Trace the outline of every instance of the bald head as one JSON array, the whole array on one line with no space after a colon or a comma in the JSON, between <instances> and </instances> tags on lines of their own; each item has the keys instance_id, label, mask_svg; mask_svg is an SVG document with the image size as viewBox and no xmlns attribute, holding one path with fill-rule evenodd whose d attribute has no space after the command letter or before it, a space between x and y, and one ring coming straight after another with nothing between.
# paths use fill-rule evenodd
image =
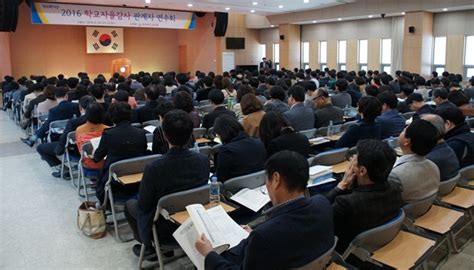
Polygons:
<instances>
[{"instance_id":1,"label":"bald head","mask_svg":"<svg viewBox=\"0 0 474 270\"><path fill-rule=\"evenodd\" d=\"M437 139L440 140L444 138L445 132L445 123L443 119L438 115L434 114L423 114L421 117L421 119L428 121L436 127L437 131Z\"/></svg>"}]
</instances>

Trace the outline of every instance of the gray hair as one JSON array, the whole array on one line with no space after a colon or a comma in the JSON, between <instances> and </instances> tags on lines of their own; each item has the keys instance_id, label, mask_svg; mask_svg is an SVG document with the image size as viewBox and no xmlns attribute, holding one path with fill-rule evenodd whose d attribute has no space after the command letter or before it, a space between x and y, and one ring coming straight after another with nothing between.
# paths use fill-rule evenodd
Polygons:
<instances>
[{"instance_id":1,"label":"gray hair","mask_svg":"<svg viewBox=\"0 0 474 270\"><path fill-rule=\"evenodd\" d=\"M421 114L421 119L428 121L437 129L437 138L438 140L443 138L445 134L445 123L443 119L439 115L433 114L423 114L422 116Z\"/></svg>"}]
</instances>

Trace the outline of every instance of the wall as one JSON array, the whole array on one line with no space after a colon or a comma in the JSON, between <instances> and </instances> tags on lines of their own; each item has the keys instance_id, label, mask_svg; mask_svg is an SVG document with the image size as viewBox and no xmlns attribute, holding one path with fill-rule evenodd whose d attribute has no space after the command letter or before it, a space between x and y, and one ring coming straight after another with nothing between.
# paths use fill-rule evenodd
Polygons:
<instances>
[{"instance_id":1,"label":"wall","mask_svg":"<svg viewBox=\"0 0 474 270\"><path fill-rule=\"evenodd\" d=\"M33 74L43 74L50 76L62 73L68 76L76 76L79 71L86 71L93 76L102 72L106 77L110 76L111 63L113 59L124 57L129 58L132 62L132 72L143 70L151 72L156 71L178 70L178 32L191 31L194 30L150 29L124 28L124 43L125 54L86 54L86 27L75 26L31 25L30 10L24 3L20 8L20 16L16 33L10 33L10 42L12 65L12 71L15 77Z\"/></svg>"},{"instance_id":2,"label":"wall","mask_svg":"<svg viewBox=\"0 0 474 270\"><path fill-rule=\"evenodd\" d=\"M10 48L10 43L9 33L5 32L0 32L0 80L3 80L4 76L7 75L11 75L12 73L11 67Z\"/></svg>"}]
</instances>

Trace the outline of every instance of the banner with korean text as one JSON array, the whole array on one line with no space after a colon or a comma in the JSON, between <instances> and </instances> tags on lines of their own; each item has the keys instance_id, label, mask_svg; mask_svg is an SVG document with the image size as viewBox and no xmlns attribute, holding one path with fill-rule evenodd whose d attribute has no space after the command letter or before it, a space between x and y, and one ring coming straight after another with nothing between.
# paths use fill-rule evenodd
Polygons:
<instances>
[{"instance_id":1,"label":"banner with korean text","mask_svg":"<svg viewBox=\"0 0 474 270\"><path fill-rule=\"evenodd\" d=\"M121 28L87 27L86 31L87 39L87 53L124 53L124 46L123 29Z\"/></svg>"},{"instance_id":2,"label":"banner with korean text","mask_svg":"<svg viewBox=\"0 0 474 270\"><path fill-rule=\"evenodd\" d=\"M82 5L55 3L35 2L31 0L32 24L68 25L100 26L123 27L165 28L180 29L194 29L195 25L195 17L193 12L187 12L149 9L129 8L100 6Z\"/></svg>"}]
</instances>

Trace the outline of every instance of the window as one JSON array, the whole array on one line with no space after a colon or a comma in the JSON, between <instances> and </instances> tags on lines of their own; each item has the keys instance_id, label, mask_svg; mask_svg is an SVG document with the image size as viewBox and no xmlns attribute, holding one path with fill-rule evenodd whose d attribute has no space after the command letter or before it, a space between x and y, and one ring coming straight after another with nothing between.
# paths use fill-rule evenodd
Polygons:
<instances>
[{"instance_id":1,"label":"window","mask_svg":"<svg viewBox=\"0 0 474 270\"><path fill-rule=\"evenodd\" d=\"M279 55L280 50L279 43L274 43L273 46L273 55L274 67L276 70L280 70L280 66L279 61L280 53Z\"/></svg>"},{"instance_id":2,"label":"window","mask_svg":"<svg viewBox=\"0 0 474 270\"><path fill-rule=\"evenodd\" d=\"M447 40L446 37L435 37L434 40L433 61L433 70L437 71L439 75L440 74L445 71L446 57L446 44Z\"/></svg>"},{"instance_id":3,"label":"window","mask_svg":"<svg viewBox=\"0 0 474 270\"><path fill-rule=\"evenodd\" d=\"M464 57L465 55L464 62L464 69L465 77L469 79L470 77L474 76L474 36L467 36L466 35Z\"/></svg>"},{"instance_id":4,"label":"window","mask_svg":"<svg viewBox=\"0 0 474 270\"><path fill-rule=\"evenodd\" d=\"M321 70L324 70L326 67L327 69L327 41L320 41L319 52L319 54Z\"/></svg>"},{"instance_id":5,"label":"window","mask_svg":"<svg viewBox=\"0 0 474 270\"><path fill-rule=\"evenodd\" d=\"M266 45L264 44L259 44L260 48L259 47L260 53L260 59L265 58L266 58Z\"/></svg>"},{"instance_id":6,"label":"window","mask_svg":"<svg viewBox=\"0 0 474 270\"><path fill-rule=\"evenodd\" d=\"M304 70L308 69L309 67L309 51L310 49L309 42L303 42L302 45L302 65Z\"/></svg>"},{"instance_id":7,"label":"window","mask_svg":"<svg viewBox=\"0 0 474 270\"><path fill-rule=\"evenodd\" d=\"M390 39L382 39L381 42L381 71L383 71L387 73L387 74L391 74L391 65L392 45L392 40Z\"/></svg>"},{"instance_id":8,"label":"window","mask_svg":"<svg viewBox=\"0 0 474 270\"><path fill-rule=\"evenodd\" d=\"M337 45L338 57L338 69L341 70L346 70L346 63L347 45L346 40L339 40Z\"/></svg>"},{"instance_id":9,"label":"window","mask_svg":"<svg viewBox=\"0 0 474 270\"><path fill-rule=\"evenodd\" d=\"M367 71L368 57L368 40L359 40L358 45L358 60L359 70L363 70Z\"/></svg>"}]
</instances>

